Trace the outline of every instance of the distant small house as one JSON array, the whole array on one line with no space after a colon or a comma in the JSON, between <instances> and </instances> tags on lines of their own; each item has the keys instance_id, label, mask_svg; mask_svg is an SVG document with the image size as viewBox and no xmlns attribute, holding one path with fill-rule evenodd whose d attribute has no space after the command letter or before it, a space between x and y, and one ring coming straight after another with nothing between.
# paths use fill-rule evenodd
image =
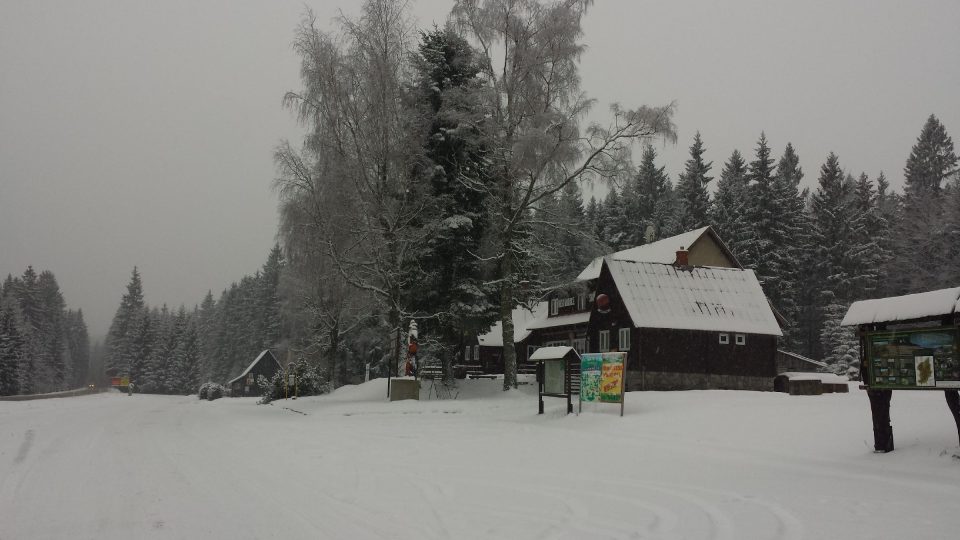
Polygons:
<instances>
[{"instance_id":1,"label":"distant small house","mask_svg":"<svg viewBox=\"0 0 960 540\"><path fill-rule=\"evenodd\" d=\"M235 397L250 396L259 396L261 393L259 386L255 383L260 375L271 381L275 374L283 369L280 363L275 357L270 350L263 350L256 358L242 373L235 378L229 381L227 385L231 390L231 395Z\"/></svg>"}]
</instances>

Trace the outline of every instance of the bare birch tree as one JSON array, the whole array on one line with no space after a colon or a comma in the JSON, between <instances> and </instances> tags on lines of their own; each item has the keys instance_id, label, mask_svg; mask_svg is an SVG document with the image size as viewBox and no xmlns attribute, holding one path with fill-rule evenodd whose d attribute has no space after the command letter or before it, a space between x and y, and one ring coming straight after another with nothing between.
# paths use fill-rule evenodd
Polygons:
<instances>
[{"instance_id":1,"label":"bare birch tree","mask_svg":"<svg viewBox=\"0 0 960 540\"><path fill-rule=\"evenodd\" d=\"M293 48L301 57L302 91L288 93L283 100L310 129L302 157L283 146L277 156L280 173L277 184L283 198L310 197L337 200L336 209L327 204L325 212L311 217L320 243L341 278L352 287L375 296L382 305L394 339L392 370L396 370L400 355L401 326L407 312L404 300L412 281L410 262L418 241L416 224L424 208L412 173L418 150L411 134L417 126L403 100L409 72L411 27L406 0L366 0L360 18L339 17L340 34L333 35L320 31L311 12L299 27Z\"/></svg>"},{"instance_id":2,"label":"bare birch tree","mask_svg":"<svg viewBox=\"0 0 960 540\"><path fill-rule=\"evenodd\" d=\"M593 177L611 177L619 174L633 142L658 136L675 140L672 105L652 108L644 106L631 110L611 105L612 120L606 128L595 124L581 132L580 123L594 102L581 91L578 65L583 50L581 21L593 0L457 0L451 13L451 24L478 47L488 111L484 130L492 145L490 165L497 180L490 194L497 223L500 314L504 347L504 390L517 387L512 310L521 300L529 238L528 222L537 203L568 185Z\"/></svg>"}]
</instances>

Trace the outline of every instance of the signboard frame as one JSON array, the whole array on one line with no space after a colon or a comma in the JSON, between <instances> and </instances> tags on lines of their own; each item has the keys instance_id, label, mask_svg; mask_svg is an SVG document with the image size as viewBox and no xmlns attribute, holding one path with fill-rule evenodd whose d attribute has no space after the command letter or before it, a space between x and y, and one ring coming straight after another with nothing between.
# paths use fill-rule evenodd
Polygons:
<instances>
[{"instance_id":1,"label":"signboard frame","mask_svg":"<svg viewBox=\"0 0 960 540\"><path fill-rule=\"evenodd\" d=\"M877 330L862 332L861 372L864 388L875 390L930 390L939 391L960 389L960 328L951 324L933 327ZM933 339L927 339L928 346L921 345L924 335L931 336L935 334L951 334L953 339L949 345L941 339L938 345L932 347ZM922 380L917 375L926 373ZM944 353L943 348L951 349Z\"/></svg>"},{"instance_id":2,"label":"signboard frame","mask_svg":"<svg viewBox=\"0 0 960 540\"><path fill-rule=\"evenodd\" d=\"M626 381L627 373L626 368L627 352L605 352L603 353L586 353L581 356L581 375L578 412L582 412L583 402L620 403L620 416L624 415ZM613 386L608 385L612 378ZM606 378L608 384L603 384ZM615 389L614 393L609 391ZM606 394L603 389L607 389Z\"/></svg>"}]
</instances>

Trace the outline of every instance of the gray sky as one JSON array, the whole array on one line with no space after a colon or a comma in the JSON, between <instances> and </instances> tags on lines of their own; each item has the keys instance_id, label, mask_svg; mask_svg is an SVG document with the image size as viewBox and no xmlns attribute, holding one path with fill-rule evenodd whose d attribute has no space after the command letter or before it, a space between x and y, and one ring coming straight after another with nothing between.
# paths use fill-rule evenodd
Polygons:
<instances>
[{"instance_id":1,"label":"gray sky","mask_svg":"<svg viewBox=\"0 0 960 540\"><path fill-rule=\"evenodd\" d=\"M285 90L298 88L298 61L289 46L305 5L304 1L32 1L0 0L0 275L21 274L27 265L54 271L70 307L83 309L93 337L105 333L135 264L141 269L148 304L193 305L211 288L216 296L232 282L257 270L276 238L276 198L271 189L273 148L281 138L297 139L302 130L279 104ZM585 21L587 51L582 64L583 87L598 100L598 119L609 102L656 105L676 100L680 143L661 149L663 163L675 180L695 131L700 129L716 174L734 147L750 157L762 129L778 155L788 140L794 143L811 186L828 151L836 151L844 168L874 176L881 170L899 187L905 160L928 114L935 113L955 138L960 137L960 3L955 0L901 1L772 1L686 2L598 0ZM450 0L415 1L414 13L423 25L444 21ZM325 24L339 8L355 13L359 2L306 1Z\"/></svg>"}]
</instances>

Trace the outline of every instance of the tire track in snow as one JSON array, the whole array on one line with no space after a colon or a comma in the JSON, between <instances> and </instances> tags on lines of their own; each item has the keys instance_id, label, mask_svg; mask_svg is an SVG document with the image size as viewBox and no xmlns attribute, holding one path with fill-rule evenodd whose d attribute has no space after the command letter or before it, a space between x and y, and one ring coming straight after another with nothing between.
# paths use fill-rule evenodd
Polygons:
<instances>
[{"instance_id":1,"label":"tire track in snow","mask_svg":"<svg viewBox=\"0 0 960 540\"><path fill-rule=\"evenodd\" d=\"M18 452L13 461L15 465L19 464L25 460L31 449L34 439L34 430L28 429L25 433L24 439L19 448Z\"/></svg>"}]
</instances>

